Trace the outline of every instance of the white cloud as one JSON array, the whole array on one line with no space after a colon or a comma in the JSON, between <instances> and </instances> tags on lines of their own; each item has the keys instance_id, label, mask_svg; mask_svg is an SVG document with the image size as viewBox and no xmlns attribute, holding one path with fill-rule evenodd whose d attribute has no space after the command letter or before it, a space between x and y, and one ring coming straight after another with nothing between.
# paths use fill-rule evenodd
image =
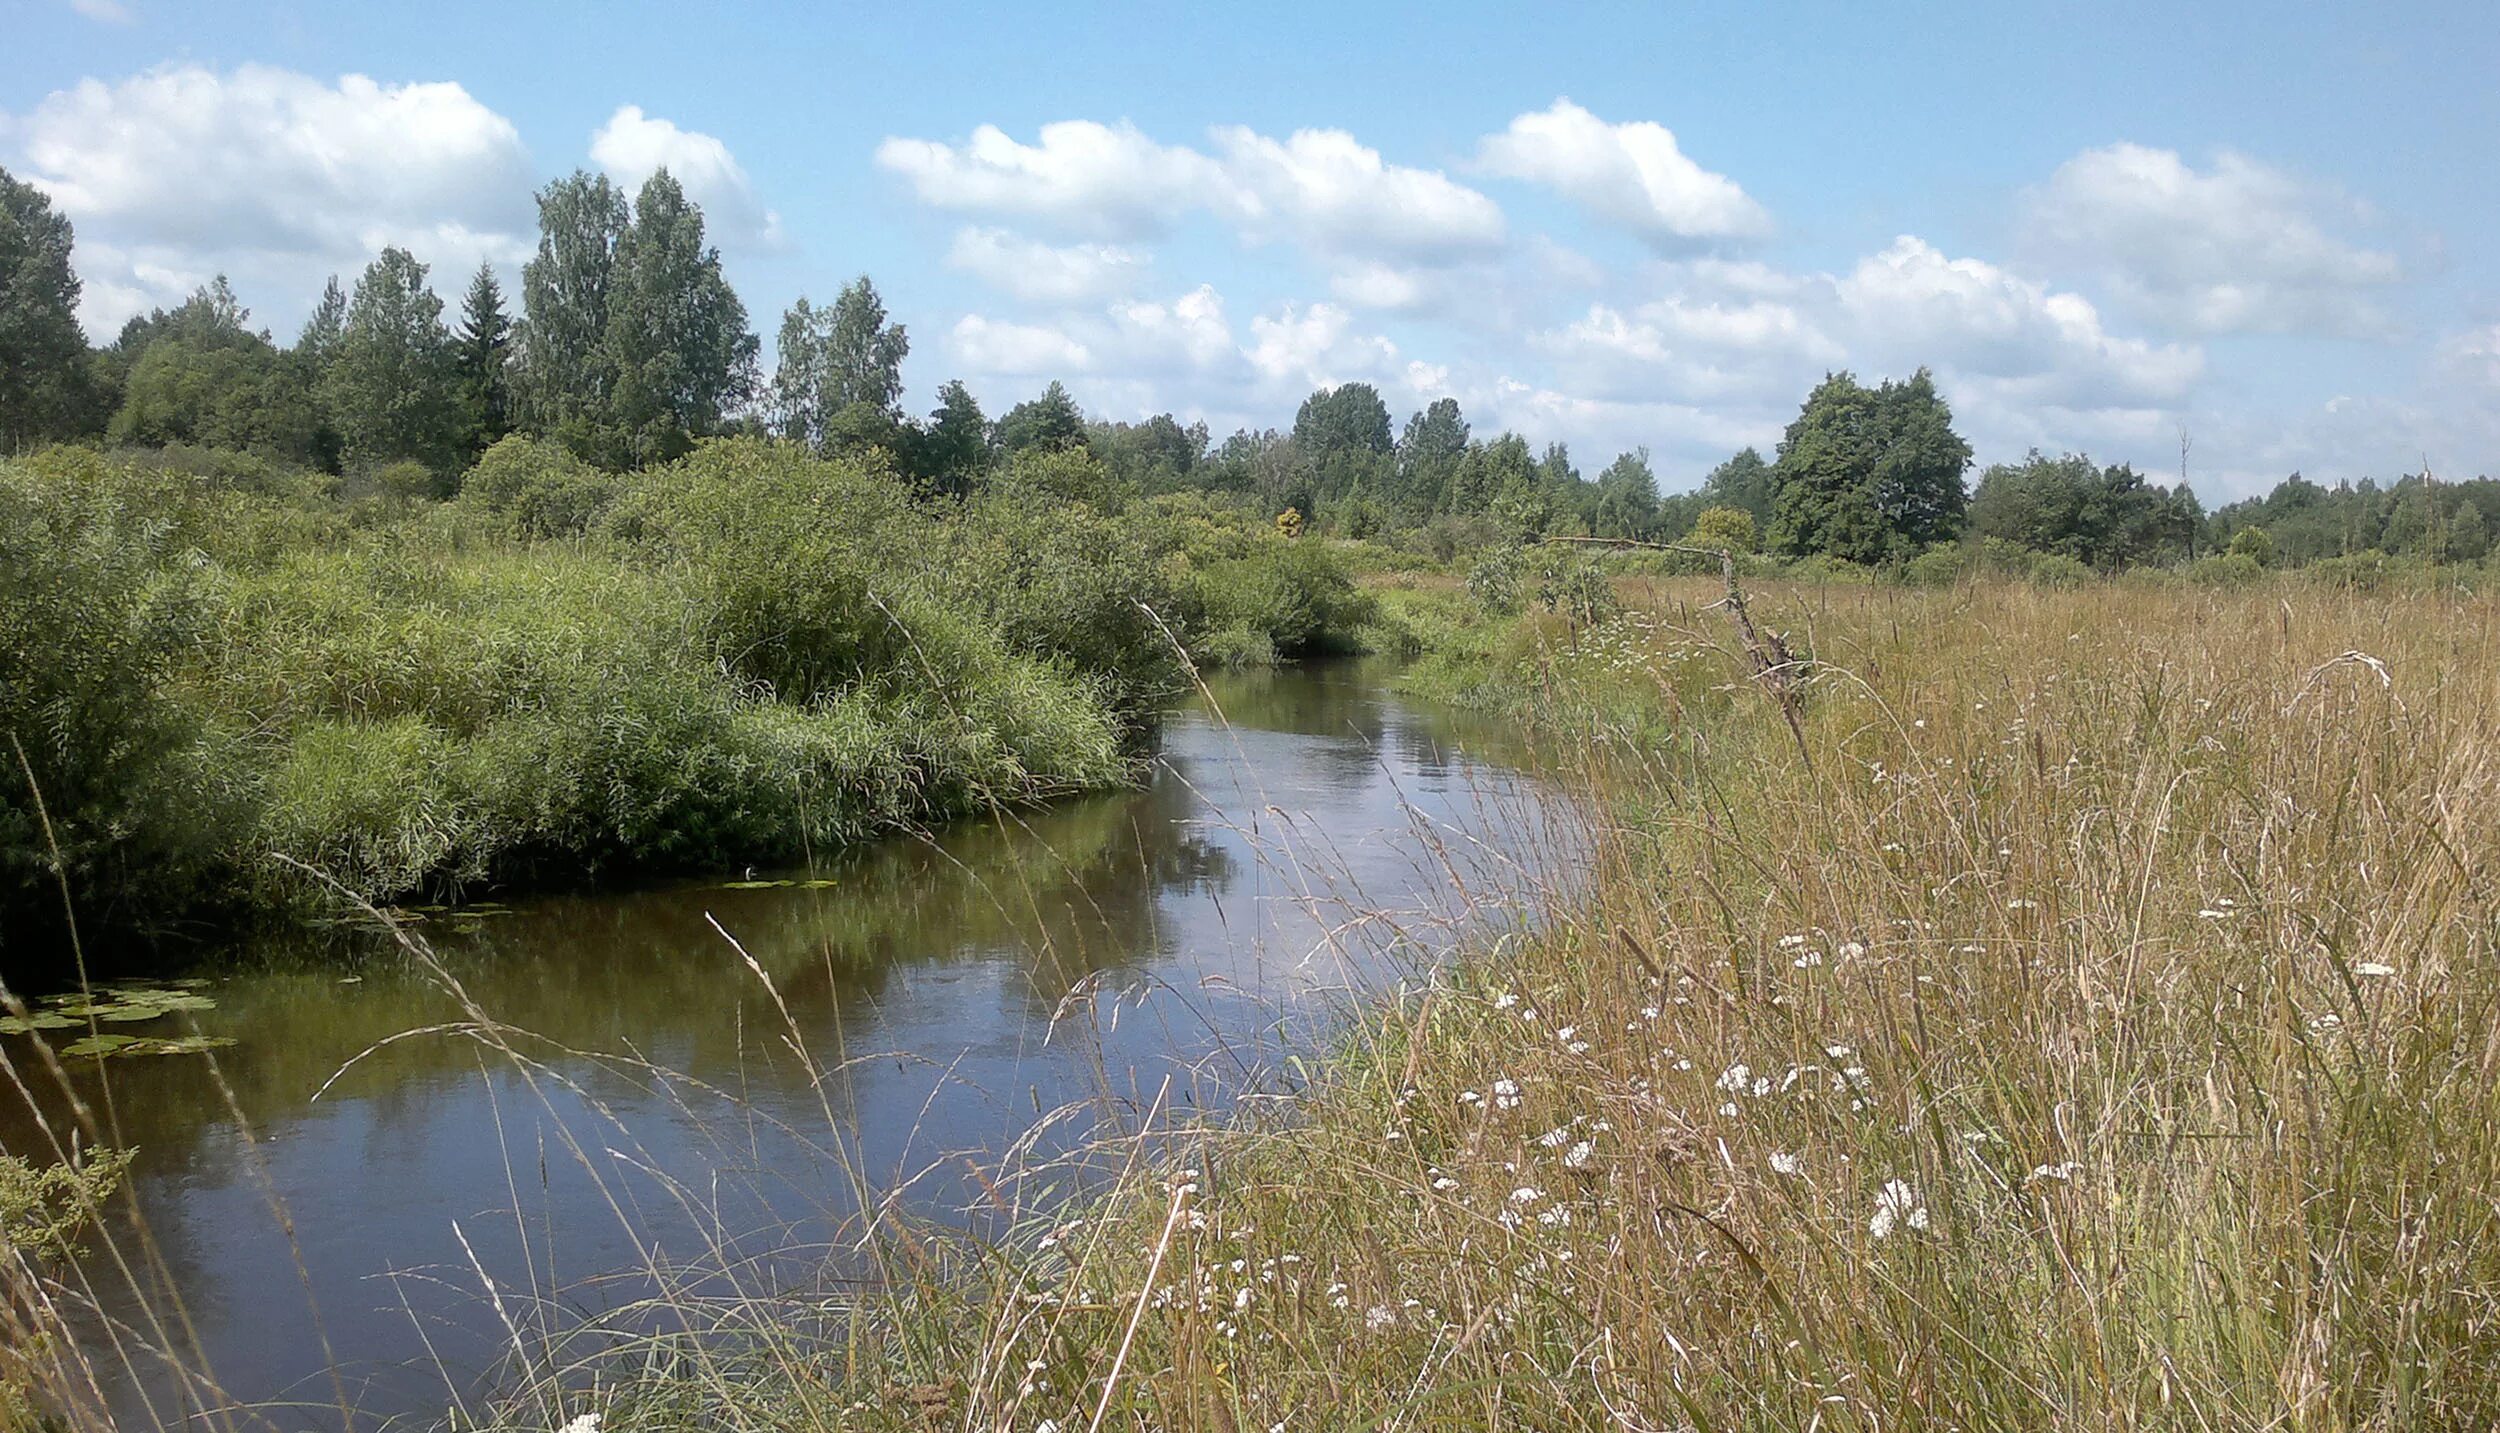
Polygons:
<instances>
[{"instance_id":1,"label":"white cloud","mask_svg":"<svg viewBox=\"0 0 2500 1433\"><path fill-rule=\"evenodd\" d=\"M1341 130L1300 130L1280 142L1239 126L1214 131L1226 183L1214 203L1255 236L1273 231L1331 253L1402 255L1422 259L1457 257L1496 250L1504 240L1504 217L1491 199L1436 172L1385 163L1380 154Z\"/></svg>"},{"instance_id":2,"label":"white cloud","mask_svg":"<svg viewBox=\"0 0 2500 1433\"><path fill-rule=\"evenodd\" d=\"M516 258L534 226L529 158L512 123L451 82L385 85L357 74L329 83L285 70L250 65L226 73L189 65L160 68L111 84L93 78L51 95L9 124L32 178L78 226L80 271L88 286L81 314L92 334L107 338L133 311L178 300L198 277L228 272L254 307L299 315L317 298L323 272L352 273L384 245L399 244L455 276L483 258Z\"/></svg>"},{"instance_id":3,"label":"white cloud","mask_svg":"<svg viewBox=\"0 0 2500 1433\"><path fill-rule=\"evenodd\" d=\"M1210 213L1250 239L1294 241L1327 255L1400 257L1421 262L1444 262L1497 249L1505 237L1501 212L1489 198L1436 172L1392 164L1342 130L1301 130L1279 141L1236 126L1213 130L1213 152L1160 144L1131 126L1076 120L1044 125L1035 144L1020 143L994 126L981 126L964 144L896 137L878 146L876 163L907 180L922 203L946 210L1020 216L1072 234L1116 238L1162 233L1191 213Z\"/></svg>"},{"instance_id":4,"label":"white cloud","mask_svg":"<svg viewBox=\"0 0 2500 1433\"><path fill-rule=\"evenodd\" d=\"M1348 311L1323 301L1301 306L1286 303L1275 317L1260 316L1251 320L1252 341L1245 351L1254 368L1280 390L1298 386L1305 391L1379 377L1391 370L1399 354L1394 344L1384 337L1354 333Z\"/></svg>"},{"instance_id":5,"label":"white cloud","mask_svg":"<svg viewBox=\"0 0 2500 1433\"><path fill-rule=\"evenodd\" d=\"M2093 305L2078 295L2054 290L1977 258L1952 259L1913 236L1904 235L1836 281L1840 310L1850 320L1850 351L1901 366L1921 364L1993 382L2009 394L2079 408L2118 408L2176 401L2203 375L2204 354L2194 346L2164 345L2110 335Z\"/></svg>"},{"instance_id":6,"label":"white cloud","mask_svg":"<svg viewBox=\"0 0 2500 1433\"><path fill-rule=\"evenodd\" d=\"M983 124L961 147L937 141L889 137L876 149L876 164L907 179L922 202L943 209L1022 215L1079 233L1129 237L1162 230L1205 193L1215 174L1211 159L1187 148L1161 146L1125 122L1115 127L1084 119L1044 124L1034 145L1020 143L995 126Z\"/></svg>"},{"instance_id":7,"label":"white cloud","mask_svg":"<svg viewBox=\"0 0 2500 1433\"><path fill-rule=\"evenodd\" d=\"M1127 291L1148 266L1148 256L1135 249L1099 244L1053 246L1003 229L968 226L957 233L947 257L949 265L972 275L994 288L1028 302L1062 307L1097 302Z\"/></svg>"},{"instance_id":8,"label":"white cloud","mask_svg":"<svg viewBox=\"0 0 2500 1433\"><path fill-rule=\"evenodd\" d=\"M70 0L71 9L84 17L106 23L125 25L133 23L134 17L128 7L119 0Z\"/></svg>"},{"instance_id":9,"label":"white cloud","mask_svg":"<svg viewBox=\"0 0 2500 1433\"><path fill-rule=\"evenodd\" d=\"M959 320L950 334L954 354L976 372L997 375L1064 377L1089 370L1093 357L1085 345L1055 327L990 319L980 314L967 314Z\"/></svg>"},{"instance_id":10,"label":"white cloud","mask_svg":"<svg viewBox=\"0 0 2500 1433\"><path fill-rule=\"evenodd\" d=\"M2333 236L2321 220L2337 216L2350 223L2367 217L2361 206L2242 155L2224 151L2208 170L2198 171L2173 151L2123 143L2084 152L2067 162L2025 200L2024 241L2042 255L2088 268L2105 278L2115 297L2144 315L2191 333L2320 332L2350 335L2384 334L2390 324L2374 296L2406 275L2398 257Z\"/></svg>"},{"instance_id":11,"label":"white cloud","mask_svg":"<svg viewBox=\"0 0 2500 1433\"><path fill-rule=\"evenodd\" d=\"M1331 290L1338 299L1356 307L1386 310L1410 310L1422 307L1435 296L1423 274L1411 268L1378 263L1359 263L1341 270L1331 276Z\"/></svg>"},{"instance_id":12,"label":"white cloud","mask_svg":"<svg viewBox=\"0 0 2500 1433\"><path fill-rule=\"evenodd\" d=\"M1671 130L1649 121L1610 124L1565 98L1546 110L1517 116L1505 131L1482 141L1478 161L1488 172L1551 187L1603 219L1664 248L1686 248L1765 234L1772 227L1768 213L1731 178L1704 168L1684 154Z\"/></svg>"},{"instance_id":13,"label":"white cloud","mask_svg":"<svg viewBox=\"0 0 2500 1433\"><path fill-rule=\"evenodd\" d=\"M657 171L665 168L704 213L707 232L717 241L774 247L785 241L779 216L760 203L748 175L723 142L710 134L682 129L669 120L648 115L637 105L622 105L591 137L589 153L593 162L627 189L629 198Z\"/></svg>"}]
</instances>

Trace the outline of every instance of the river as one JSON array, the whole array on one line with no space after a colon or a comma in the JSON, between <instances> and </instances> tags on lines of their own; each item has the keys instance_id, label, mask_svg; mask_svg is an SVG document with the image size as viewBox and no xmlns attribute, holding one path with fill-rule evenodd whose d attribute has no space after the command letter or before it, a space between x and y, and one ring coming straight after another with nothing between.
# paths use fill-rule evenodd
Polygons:
<instances>
[{"instance_id":1,"label":"river","mask_svg":"<svg viewBox=\"0 0 2500 1433\"><path fill-rule=\"evenodd\" d=\"M428 912L408 927L430 958L383 938L257 949L199 971L214 1007L167 1016L154 1031L233 1040L212 1053L75 1061L81 1089L138 1157L130 1182L137 1218L86 1264L94 1311L82 1322L98 1389L125 1427L170 1424L220 1405L233 1426L337 1427L342 1392L359 1422L437 1418L491 1382L510 1344L504 1322L563 1322L648 1289L636 1271L690 1264L784 1286L834 1266L863 1201L957 1225L1043 1207L1087 1179L1086 1150L1148 1118L1166 1129L1291 1094L1289 1054L1309 1050L1347 1003L1413 978L1471 928L1527 917L1539 873L1562 869L1554 804L1524 775L1506 732L1391 695L1381 664L1349 662L1226 678L1167 722L1149 780L1137 789L858 847L809 868ZM42 1153L31 1110L13 1094L0 1133L11 1152ZM5 1052L30 1070L24 1036ZM57 1092L35 1098L58 1121Z\"/></svg>"}]
</instances>

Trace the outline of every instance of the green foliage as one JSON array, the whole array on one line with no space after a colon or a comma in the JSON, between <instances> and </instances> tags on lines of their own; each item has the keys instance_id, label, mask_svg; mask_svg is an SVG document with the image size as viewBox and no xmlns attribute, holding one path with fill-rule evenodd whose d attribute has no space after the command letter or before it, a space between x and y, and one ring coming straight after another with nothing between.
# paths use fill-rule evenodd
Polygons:
<instances>
[{"instance_id":1,"label":"green foliage","mask_svg":"<svg viewBox=\"0 0 2500 1433\"><path fill-rule=\"evenodd\" d=\"M278 351L266 335L247 328L248 316L221 277L170 313L162 311L131 321L117 347L130 364L122 383L122 400L107 429L113 443L155 446L181 444L248 451L270 457L300 461L313 456L320 425L309 370Z\"/></svg>"},{"instance_id":2,"label":"green foliage","mask_svg":"<svg viewBox=\"0 0 2500 1433\"><path fill-rule=\"evenodd\" d=\"M175 526L149 508L143 484L118 482L94 456L62 450L0 472L0 640L0 926L15 934L53 929L63 916L61 881L86 911L122 920L149 920L201 868L225 805L205 765L206 723L178 692L178 655L196 640L203 620Z\"/></svg>"},{"instance_id":3,"label":"green foliage","mask_svg":"<svg viewBox=\"0 0 2500 1433\"><path fill-rule=\"evenodd\" d=\"M1976 533L2102 569L2183 559L2193 545L2203 518L2192 493L2183 486L2170 492L2149 483L2127 465L2098 468L2081 455L2048 458L2035 450L2022 465L1992 465L1983 475L1970 504L1970 524Z\"/></svg>"},{"instance_id":4,"label":"green foliage","mask_svg":"<svg viewBox=\"0 0 2500 1433\"><path fill-rule=\"evenodd\" d=\"M1518 612L1522 606L1525 581L1523 549L1515 545L1505 545L1488 551L1469 571L1465 580L1466 590L1478 608L1489 615L1506 616Z\"/></svg>"},{"instance_id":5,"label":"green foliage","mask_svg":"<svg viewBox=\"0 0 2500 1433\"><path fill-rule=\"evenodd\" d=\"M489 519L491 527L509 537L525 541L580 537L588 533L620 491L620 482L587 464L559 445L514 433L491 445L462 479L458 495L463 506Z\"/></svg>"},{"instance_id":6,"label":"green foliage","mask_svg":"<svg viewBox=\"0 0 2500 1433\"><path fill-rule=\"evenodd\" d=\"M1719 465L1705 479L1701 492L1702 499L1709 505L1739 508L1753 517L1759 527L1771 521L1775 486L1775 472L1755 448L1748 447Z\"/></svg>"},{"instance_id":7,"label":"green foliage","mask_svg":"<svg viewBox=\"0 0 2500 1433\"><path fill-rule=\"evenodd\" d=\"M886 311L871 281L864 275L844 288L831 308L816 308L802 295L785 313L777 343L777 364L771 388L771 422L783 437L821 451L854 451L871 446L898 449L894 434L900 421L901 365L910 348L904 327L887 322Z\"/></svg>"},{"instance_id":8,"label":"green foliage","mask_svg":"<svg viewBox=\"0 0 2500 1433\"><path fill-rule=\"evenodd\" d=\"M616 239L605 326L601 335L602 366L613 378L597 416L592 452L619 466L663 461L687 452L698 438L718 433L753 393L758 342L747 326L746 310L723 276L718 250L706 245L703 218L674 178L662 169L646 181L635 202L632 220Z\"/></svg>"},{"instance_id":9,"label":"green foliage","mask_svg":"<svg viewBox=\"0 0 2500 1433\"><path fill-rule=\"evenodd\" d=\"M455 352L442 318L442 302L425 287L426 268L404 250L387 247L358 280L340 340L321 377L318 394L326 423L340 437L343 458L358 464L411 461L446 470L456 461L462 441Z\"/></svg>"},{"instance_id":10,"label":"green foliage","mask_svg":"<svg viewBox=\"0 0 2500 1433\"><path fill-rule=\"evenodd\" d=\"M77 1256L79 1235L99 1218L101 1210L120 1186L136 1152L101 1147L87 1150L75 1162L37 1165L15 1155L0 1154L0 1247L47 1260L67 1260Z\"/></svg>"},{"instance_id":11,"label":"green foliage","mask_svg":"<svg viewBox=\"0 0 2500 1433\"><path fill-rule=\"evenodd\" d=\"M74 234L67 216L54 213L44 192L0 170L0 453L20 451L46 439L73 437L85 428L92 403L85 368L86 340L75 316L82 285L69 264Z\"/></svg>"},{"instance_id":12,"label":"green foliage","mask_svg":"<svg viewBox=\"0 0 2500 1433\"><path fill-rule=\"evenodd\" d=\"M998 422L993 438L995 446L1009 457L1029 449L1058 450L1082 446L1087 437L1083 416L1063 385L1054 380L1039 397L1013 406Z\"/></svg>"},{"instance_id":13,"label":"green foliage","mask_svg":"<svg viewBox=\"0 0 2500 1433\"><path fill-rule=\"evenodd\" d=\"M1598 498L1590 522L1594 535L1639 539L1649 538L1657 528L1659 513L1659 496L1646 448L1620 454L1597 479Z\"/></svg>"},{"instance_id":14,"label":"green foliage","mask_svg":"<svg viewBox=\"0 0 2500 1433\"><path fill-rule=\"evenodd\" d=\"M2271 536L2264 528L2252 527L2242 529L2233 535L2226 550L2230 557L2247 559L2259 567L2272 565L2276 557L2276 548Z\"/></svg>"},{"instance_id":15,"label":"green foliage","mask_svg":"<svg viewBox=\"0 0 2500 1433\"><path fill-rule=\"evenodd\" d=\"M1692 530L1682 539L1687 545L1728 551L1740 555L1754 553L1760 549L1760 536L1752 513L1740 507L1717 506L1704 509L1696 518Z\"/></svg>"},{"instance_id":16,"label":"green foliage","mask_svg":"<svg viewBox=\"0 0 2500 1433\"><path fill-rule=\"evenodd\" d=\"M505 309L502 290L490 264L481 261L464 296L462 317L453 348L462 453L472 458L512 431L514 416L509 372L513 325Z\"/></svg>"},{"instance_id":17,"label":"green foliage","mask_svg":"<svg viewBox=\"0 0 2500 1433\"><path fill-rule=\"evenodd\" d=\"M1967 502L1962 475L1970 460L1969 446L1950 428L1951 413L1923 368L1910 379L1867 390L1845 371L1828 377L1811 394L1783 438L1774 472L1770 543L1790 555L1824 554L1864 565L1904 560L1929 544L1957 536Z\"/></svg>"}]
</instances>

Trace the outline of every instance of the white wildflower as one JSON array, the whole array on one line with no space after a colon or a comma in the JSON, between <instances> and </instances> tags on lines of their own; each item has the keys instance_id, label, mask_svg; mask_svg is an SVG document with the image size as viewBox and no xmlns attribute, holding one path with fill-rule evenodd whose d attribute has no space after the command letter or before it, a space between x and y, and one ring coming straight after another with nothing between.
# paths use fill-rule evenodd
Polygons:
<instances>
[{"instance_id":1,"label":"white wildflower","mask_svg":"<svg viewBox=\"0 0 2500 1433\"><path fill-rule=\"evenodd\" d=\"M579 1414L564 1424L561 1433L599 1433L602 1415L596 1412Z\"/></svg>"},{"instance_id":2,"label":"white wildflower","mask_svg":"<svg viewBox=\"0 0 2500 1433\"><path fill-rule=\"evenodd\" d=\"M1929 1216L1914 1187L1904 1181L1896 1179L1887 1182L1879 1193L1875 1211L1869 1222L1869 1232L1878 1240L1888 1237L1899 1223L1914 1229L1929 1228Z\"/></svg>"},{"instance_id":3,"label":"white wildflower","mask_svg":"<svg viewBox=\"0 0 2500 1433\"><path fill-rule=\"evenodd\" d=\"M2381 978L2395 976L2396 970L2392 966L2376 962L2359 962L2350 967L2355 976L2367 978Z\"/></svg>"},{"instance_id":4,"label":"white wildflower","mask_svg":"<svg viewBox=\"0 0 2500 1433\"><path fill-rule=\"evenodd\" d=\"M1769 1157L1768 1162L1774 1173L1789 1176L1802 1176L1804 1169L1804 1162L1802 1157L1791 1153L1774 1151Z\"/></svg>"},{"instance_id":5,"label":"white wildflower","mask_svg":"<svg viewBox=\"0 0 2500 1433\"><path fill-rule=\"evenodd\" d=\"M1581 1140L1564 1156L1565 1166L1572 1168L1580 1168L1588 1162L1593 1153L1593 1141Z\"/></svg>"}]
</instances>

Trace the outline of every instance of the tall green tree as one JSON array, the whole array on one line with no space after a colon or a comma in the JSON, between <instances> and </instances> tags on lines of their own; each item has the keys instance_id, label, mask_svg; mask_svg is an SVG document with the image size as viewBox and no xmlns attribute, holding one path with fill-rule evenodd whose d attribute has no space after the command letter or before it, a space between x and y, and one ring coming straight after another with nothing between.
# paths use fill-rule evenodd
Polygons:
<instances>
[{"instance_id":1,"label":"tall green tree","mask_svg":"<svg viewBox=\"0 0 2500 1433\"><path fill-rule=\"evenodd\" d=\"M443 303L425 284L427 269L406 250L386 247L357 281L336 355L321 378L319 394L324 415L341 440L345 459L364 465L411 459L445 472L460 455L461 425L451 336L443 321Z\"/></svg>"},{"instance_id":2,"label":"tall green tree","mask_svg":"<svg viewBox=\"0 0 2500 1433\"><path fill-rule=\"evenodd\" d=\"M616 250L631 218L625 195L607 176L579 172L546 185L537 195L540 235L535 257L523 265L523 316L516 332L516 397L528 426L588 456L609 424L615 377L607 342L611 296L616 277Z\"/></svg>"},{"instance_id":3,"label":"tall green tree","mask_svg":"<svg viewBox=\"0 0 2500 1433\"><path fill-rule=\"evenodd\" d=\"M316 378L334 359L345 334L348 309L348 297L337 275L328 276L322 296L300 332L293 350L310 364Z\"/></svg>"},{"instance_id":4,"label":"tall green tree","mask_svg":"<svg viewBox=\"0 0 2500 1433\"><path fill-rule=\"evenodd\" d=\"M1062 384L1054 380L1039 397L1015 405L997 423L993 441L1003 455L1011 457L1028 449L1060 450L1083 446L1088 435L1082 412Z\"/></svg>"},{"instance_id":5,"label":"tall green tree","mask_svg":"<svg viewBox=\"0 0 2500 1433\"><path fill-rule=\"evenodd\" d=\"M801 294L785 311L776 341L776 365L770 388L768 422L779 435L812 450L821 447L829 408L826 339L827 315Z\"/></svg>"},{"instance_id":6,"label":"tall green tree","mask_svg":"<svg viewBox=\"0 0 2500 1433\"><path fill-rule=\"evenodd\" d=\"M1591 525L1594 535L1635 539L1647 539L1658 525L1659 494L1646 447L1619 454L1597 478L1597 500Z\"/></svg>"},{"instance_id":7,"label":"tall green tree","mask_svg":"<svg viewBox=\"0 0 2500 1433\"><path fill-rule=\"evenodd\" d=\"M287 361L266 333L249 327L249 315L222 274L173 310L156 310L127 322L108 359L121 369L121 400L106 431L114 442L156 446L178 443L243 450L296 461L314 461L321 426L314 393L302 367Z\"/></svg>"},{"instance_id":8,"label":"tall green tree","mask_svg":"<svg viewBox=\"0 0 2500 1433\"><path fill-rule=\"evenodd\" d=\"M1701 494L1707 505L1737 507L1751 514L1758 525L1767 524L1771 516L1774 476L1771 466L1755 448L1747 447L1712 470L1704 480Z\"/></svg>"},{"instance_id":9,"label":"tall green tree","mask_svg":"<svg viewBox=\"0 0 2500 1433\"><path fill-rule=\"evenodd\" d=\"M1367 486L1383 487L1392 469L1393 440L1390 415L1374 386L1365 383L1349 383L1314 391L1299 408L1292 434L1294 444L1311 466L1316 482L1316 500L1336 500Z\"/></svg>"},{"instance_id":10,"label":"tall green tree","mask_svg":"<svg viewBox=\"0 0 2500 1433\"><path fill-rule=\"evenodd\" d=\"M1469 447L1470 430L1456 399L1443 397L1409 417L1396 449L1395 484L1397 506L1408 521L1420 521L1446 505L1449 480Z\"/></svg>"},{"instance_id":11,"label":"tall green tree","mask_svg":"<svg viewBox=\"0 0 2500 1433\"><path fill-rule=\"evenodd\" d=\"M82 287L70 263L75 233L67 217L53 212L46 194L0 170L0 452L14 451L50 438L69 436L85 424L90 403L86 341L75 314Z\"/></svg>"},{"instance_id":12,"label":"tall green tree","mask_svg":"<svg viewBox=\"0 0 2500 1433\"><path fill-rule=\"evenodd\" d=\"M961 380L950 380L939 389L939 403L912 441L912 475L925 489L948 496L961 497L970 495L987 459L988 425L976 399Z\"/></svg>"},{"instance_id":13,"label":"tall green tree","mask_svg":"<svg viewBox=\"0 0 2500 1433\"><path fill-rule=\"evenodd\" d=\"M490 264L481 262L464 295L461 321L454 339L454 360L465 456L471 460L513 429L510 371L513 322L506 310L503 292Z\"/></svg>"},{"instance_id":14,"label":"tall green tree","mask_svg":"<svg viewBox=\"0 0 2500 1433\"><path fill-rule=\"evenodd\" d=\"M885 307L869 276L861 275L838 294L825 333L825 368L828 405L837 410L858 403L901 419L902 367L910 347L905 327L889 322Z\"/></svg>"},{"instance_id":15,"label":"tall green tree","mask_svg":"<svg viewBox=\"0 0 2500 1433\"><path fill-rule=\"evenodd\" d=\"M1951 413L1923 368L1909 380L1867 389L1846 372L1830 375L1812 393L1786 431L1775 466L1770 542L1791 555L1824 554L1866 564L1904 560L1928 544L1954 536L1968 504L1962 475L1970 462L1970 448L1951 428Z\"/></svg>"},{"instance_id":16,"label":"tall green tree","mask_svg":"<svg viewBox=\"0 0 2500 1433\"><path fill-rule=\"evenodd\" d=\"M598 446L606 460L624 466L669 460L689 450L695 439L718 433L755 392L758 341L747 325L746 310L723 274L718 249L706 244L702 215L664 168L648 179L636 198L630 223L616 242L606 328L598 351L613 384Z\"/></svg>"}]
</instances>

